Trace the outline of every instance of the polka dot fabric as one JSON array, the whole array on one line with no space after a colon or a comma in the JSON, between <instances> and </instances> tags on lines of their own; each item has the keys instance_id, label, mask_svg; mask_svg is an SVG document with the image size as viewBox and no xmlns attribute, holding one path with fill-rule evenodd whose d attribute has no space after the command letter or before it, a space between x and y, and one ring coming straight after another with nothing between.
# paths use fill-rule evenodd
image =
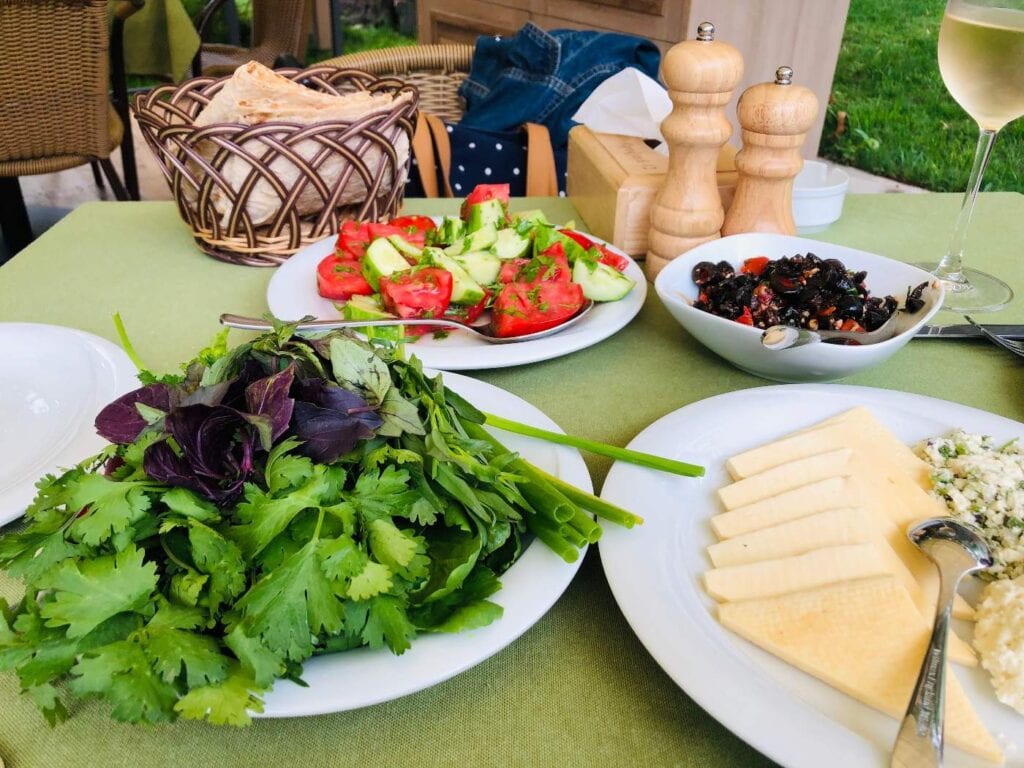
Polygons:
<instances>
[{"instance_id":1,"label":"polka dot fabric","mask_svg":"<svg viewBox=\"0 0 1024 768\"><path fill-rule=\"evenodd\" d=\"M467 195L478 183L509 183L511 196L524 196L526 191L527 150L525 132L494 132L468 128L455 124L446 124L451 145L452 159L449 179L453 193L457 197ZM554 155L560 196L565 196L567 152L555 150ZM424 193L419 175L414 168L405 191L405 197L423 197Z\"/></svg>"}]
</instances>

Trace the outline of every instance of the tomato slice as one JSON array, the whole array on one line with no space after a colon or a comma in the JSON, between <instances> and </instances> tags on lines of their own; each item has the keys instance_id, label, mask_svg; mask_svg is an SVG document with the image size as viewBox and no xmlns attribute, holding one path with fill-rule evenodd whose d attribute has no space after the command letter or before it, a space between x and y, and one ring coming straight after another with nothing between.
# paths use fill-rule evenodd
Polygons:
<instances>
[{"instance_id":1,"label":"tomato slice","mask_svg":"<svg viewBox=\"0 0 1024 768\"><path fill-rule=\"evenodd\" d=\"M510 283L502 287L494 303L494 328L496 335L503 337L520 336L552 328L564 322L577 313L584 303L582 288L573 282L543 281L532 285L521 283Z\"/></svg>"},{"instance_id":2,"label":"tomato slice","mask_svg":"<svg viewBox=\"0 0 1024 768\"><path fill-rule=\"evenodd\" d=\"M531 259L517 258L503 262L498 278L498 282L503 283L509 283L516 282L518 276L523 268L532 261Z\"/></svg>"},{"instance_id":3,"label":"tomato slice","mask_svg":"<svg viewBox=\"0 0 1024 768\"><path fill-rule=\"evenodd\" d=\"M529 264L522 268L516 281L534 285L541 281L569 282L571 278L571 271L562 243L555 243L542 253L534 257Z\"/></svg>"},{"instance_id":4,"label":"tomato slice","mask_svg":"<svg viewBox=\"0 0 1024 768\"><path fill-rule=\"evenodd\" d=\"M586 249L597 246L597 243L581 233L571 229L559 229L558 231L562 234L570 238Z\"/></svg>"},{"instance_id":5,"label":"tomato slice","mask_svg":"<svg viewBox=\"0 0 1024 768\"><path fill-rule=\"evenodd\" d=\"M510 186L507 182L503 184L478 184L467 196L463 202L460 211L460 216L464 219L471 206L494 199L499 200L503 205L507 211L510 199Z\"/></svg>"},{"instance_id":6,"label":"tomato slice","mask_svg":"<svg viewBox=\"0 0 1024 768\"><path fill-rule=\"evenodd\" d=\"M621 273L628 267L629 263L628 259L603 245L574 230L568 229L560 229L559 232L575 241L585 249L589 250L593 248L597 249L600 253L598 260L602 263L612 267Z\"/></svg>"},{"instance_id":7,"label":"tomato slice","mask_svg":"<svg viewBox=\"0 0 1024 768\"><path fill-rule=\"evenodd\" d=\"M425 233L436 229L436 225L431 217L420 215L407 215L392 219L389 223L390 226L398 227L406 232L411 234L415 231Z\"/></svg>"},{"instance_id":8,"label":"tomato slice","mask_svg":"<svg viewBox=\"0 0 1024 768\"><path fill-rule=\"evenodd\" d=\"M741 268L741 272L755 276L760 276L764 271L769 261L768 256L757 256L745 260Z\"/></svg>"},{"instance_id":9,"label":"tomato slice","mask_svg":"<svg viewBox=\"0 0 1024 768\"><path fill-rule=\"evenodd\" d=\"M362 274L360 261L353 259L341 258L333 254L320 261L317 270L317 285L319 294L326 298L334 300L346 300L355 295L372 295L374 291Z\"/></svg>"},{"instance_id":10,"label":"tomato slice","mask_svg":"<svg viewBox=\"0 0 1024 768\"><path fill-rule=\"evenodd\" d=\"M498 200L507 206L510 200L510 186L507 182L502 184L478 184L467 196L465 200L465 206L467 207L490 200L494 199Z\"/></svg>"},{"instance_id":11,"label":"tomato slice","mask_svg":"<svg viewBox=\"0 0 1024 768\"><path fill-rule=\"evenodd\" d=\"M483 313L486 308L491 295L490 291L485 290L483 299L475 305L467 306L455 304L451 304L445 314L445 316L464 324L470 324L477 320Z\"/></svg>"},{"instance_id":12,"label":"tomato slice","mask_svg":"<svg viewBox=\"0 0 1024 768\"><path fill-rule=\"evenodd\" d=\"M418 229L410 229L383 223L369 223L368 227L371 240L392 235L399 235L409 243L417 247L422 248L425 243L425 232Z\"/></svg>"},{"instance_id":13,"label":"tomato slice","mask_svg":"<svg viewBox=\"0 0 1024 768\"><path fill-rule=\"evenodd\" d=\"M352 220L347 220L343 222L336 246L337 255L342 258L357 259L362 257L371 238L369 232L368 224L364 222L359 222Z\"/></svg>"},{"instance_id":14,"label":"tomato slice","mask_svg":"<svg viewBox=\"0 0 1024 768\"><path fill-rule=\"evenodd\" d=\"M744 307L743 311L740 316L735 319L735 321L741 324L749 326L753 326L753 320L752 313L750 307Z\"/></svg>"},{"instance_id":15,"label":"tomato slice","mask_svg":"<svg viewBox=\"0 0 1024 768\"><path fill-rule=\"evenodd\" d=\"M385 308L390 312L402 318L440 318L450 305L453 282L451 273L439 268L425 268L417 270L404 271L381 277L379 282L381 295Z\"/></svg>"},{"instance_id":16,"label":"tomato slice","mask_svg":"<svg viewBox=\"0 0 1024 768\"><path fill-rule=\"evenodd\" d=\"M620 272L624 272L629 265L629 261L626 257L612 251L604 246L598 245L597 247L601 253L599 261L615 269Z\"/></svg>"}]
</instances>

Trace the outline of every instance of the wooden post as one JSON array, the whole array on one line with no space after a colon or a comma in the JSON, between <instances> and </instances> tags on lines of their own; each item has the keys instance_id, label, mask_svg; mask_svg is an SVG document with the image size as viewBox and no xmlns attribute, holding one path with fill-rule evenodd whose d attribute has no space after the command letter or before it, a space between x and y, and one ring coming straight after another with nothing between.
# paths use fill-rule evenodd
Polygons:
<instances>
[{"instance_id":1,"label":"wooden post","mask_svg":"<svg viewBox=\"0 0 1024 768\"><path fill-rule=\"evenodd\" d=\"M670 49L662 64L662 75L675 108L660 126L670 151L666 179L652 207L646 270L648 278L652 280L669 261L699 244L718 237L724 215L717 182L716 169L719 152L733 131L723 110L742 75L743 61L739 52L728 44L714 40L714 26L706 21L699 25L697 38L679 43Z\"/></svg>"},{"instance_id":2,"label":"wooden post","mask_svg":"<svg viewBox=\"0 0 1024 768\"><path fill-rule=\"evenodd\" d=\"M742 94L737 109L743 147L735 158L739 176L735 195L721 230L722 236L750 232L767 232L796 235L796 227L792 212L792 182L803 166L801 150L806 134L818 115L818 102L813 92L804 87L792 84L793 71L789 66L778 67L775 81L752 86Z\"/></svg>"}]
</instances>

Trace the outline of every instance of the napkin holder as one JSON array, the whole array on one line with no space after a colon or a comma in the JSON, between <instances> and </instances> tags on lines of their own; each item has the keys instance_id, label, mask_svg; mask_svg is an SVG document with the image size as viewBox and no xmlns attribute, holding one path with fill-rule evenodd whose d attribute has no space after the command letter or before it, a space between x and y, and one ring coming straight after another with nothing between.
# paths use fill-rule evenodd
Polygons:
<instances>
[{"instance_id":1,"label":"napkin holder","mask_svg":"<svg viewBox=\"0 0 1024 768\"><path fill-rule=\"evenodd\" d=\"M648 234L650 226L650 211L667 171L668 157L652 148L641 138L614 134L600 133L581 125L571 129L569 133L567 195L578 213L587 232L611 243L632 256L644 256L648 249ZM727 210L734 194L737 177L734 160L737 150L728 144L723 147L718 160L718 185L724 206Z\"/></svg>"}]
</instances>

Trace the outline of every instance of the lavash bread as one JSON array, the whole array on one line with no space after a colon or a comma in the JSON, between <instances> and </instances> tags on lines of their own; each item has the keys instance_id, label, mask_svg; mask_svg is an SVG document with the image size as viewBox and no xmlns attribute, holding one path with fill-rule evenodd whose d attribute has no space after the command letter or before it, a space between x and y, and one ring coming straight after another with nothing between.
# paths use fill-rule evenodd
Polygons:
<instances>
[{"instance_id":1,"label":"lavash bread","mask_svg":"<svg viewBox=\"0 0 1024 768\"><path fill-rule=\"evenodd\" d=\"M398 102L412 98L409 93L355 91L338 96L313 90L280 75L252 60L239 68L195 118L194 125L200 127L221 123L256 125L271 121L280 121L309 125L330 121L353 121L391 111ZM246 210L255 226L269 222L281 207L282 200L268 181L260 179L247 197ZM379 146L363 137L354 137L343 144L366 163L372 179L377 173L383 153ZM242 157L232 156L223 164L222 175L230 189L238 191L253 167ZM319 176L330 188L351 164L343 155L331 150L320 165ZM352 172L336 205L361 204L367 197L367 181L357 172ZM300 215L316 214L324 208L324 199L312 184L307 184L296 200L296 207ZM289 191L300 172L291 161L278 155L268 167ZM405 132L394 126L388 132L388 138L397 153L397 167L404 170L410 148ZM225 226L232 213L232 201L222 189L218 188L211 193L211 199ZM323 143L311 139L298 142L292 149L309 163L324 150ZM203 142L199 148L204 157L211 158L216 150L212 142ZM376 195L386 195L390 190L390 179L386 175ZM266 151L264 143L255 141L249 149L259 156Z\"/></svg>"}]
</instances>

